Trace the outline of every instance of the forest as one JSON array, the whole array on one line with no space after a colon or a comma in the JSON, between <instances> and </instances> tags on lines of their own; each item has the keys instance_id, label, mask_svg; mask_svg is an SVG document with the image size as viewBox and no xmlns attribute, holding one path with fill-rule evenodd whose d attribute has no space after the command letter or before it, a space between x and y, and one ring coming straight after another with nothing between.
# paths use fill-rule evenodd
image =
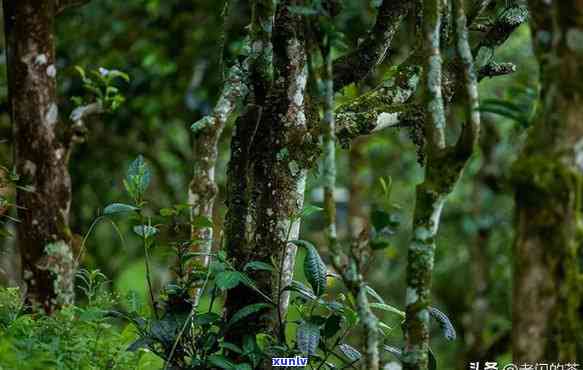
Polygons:
<instances>
[{"instance_id":1,"label":"forest","mask_svg":"<svg viewBox=\"0 0 583 370\"><path fill-rule=\"evenodd\" d=\"M278 368L392 370L583 370L583 0L1 0L0 75L0 370L150 370L213 369L244 370Z\"/></svg>"}]
</instances>

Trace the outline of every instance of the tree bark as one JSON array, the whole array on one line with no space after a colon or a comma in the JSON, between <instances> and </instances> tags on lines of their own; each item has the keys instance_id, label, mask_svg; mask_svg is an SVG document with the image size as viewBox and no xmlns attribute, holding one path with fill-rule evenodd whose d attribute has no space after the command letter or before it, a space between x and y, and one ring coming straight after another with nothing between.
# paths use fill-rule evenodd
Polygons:
<instances>
[{"instance_id":1,"label":"tree bark","mask_svg":"<svg viewBox=\"0 0 583 370\"><path fill-rule=\"evenodd\" d=\"M583 289L580 260L582 255L581 244L581 185L583 178L583 109L583 44L580 39L583 34L583 2L577 0L556 2L534 0L529 2L534 51L540 64L541 82L540 104L525 149L513 167L516 207L516 239L514 244L513 327L513 359L515 363L577 362L577 344L582 342Z\"/></svg>"},{"instance_id":2,"label":"tree bark","mask_svg":"<svg viewBox=\"0 0 583 370\"><path fill-rule=\"evenodd\" d=\"M218 192L218 187L215 180L215 171L218 154L219 139L228 120L242 100L246 98L249 91L248 86L248 60L241 64L235 64L229 71L227 79L212 115L205 117L192 126L195 131L193 176L189 188L189 203L191 207L191 220L194 221L200 217L212 220L215 199ZM213 227L207 227L193 226L191 230L191 238L193 242L192 250L203 255L197 260L203 268L208 266L213 242ZM198 304L200 289L195 289L193 295L194 305Z\"/></svg>"},{"instance_id":3,"label":"tree bark","mask_svg":"<svg viewBox=\"0 0 583 370\"><path fill-rule=\"evenodd\" d=\"M232 329L228 336L239 343L245 335L253 335L261 330L277 334L279 330L279 323L285 315L289 298L289 292L279 293L290 283L294 268L296 248L289 240L298 239L300 220L298 216L302 208L307 170L315 160L317 149L317 140L308 129L310 114L307 109L306 86L308 76L306 51L299 16L290 12L288 8L294 2L284 1L278 5L273 31L273 69L265 58L260 58L253 68L252 78L255 103L248 106L251 117L242 117L233 140L232 157L229 166L229 193L226 235L228 254L238 269L242 269L247 262L254 260L270 263L273 258L282 274L271 274L265 271L253 272L252 276L261 290L270 295L278 306L260 317L250 319L244 327ZM240 285L228 292L225 306L228 318L246 305L265 301L262 297L248 287ZM253 116L258 118L257 128L253 128L255 120Z\"/></svg>"},{"instance_id":4,"label":"tree bark","mask_svg":"<svg viewBox=\"0 0 583 370\"><path fill-rule=\"evenodd\" d=\"M428 0L423 3L424 26L423 30L426 61L422 80L424 92L426 149L427 157L424 182L417 186L413 223L412 240L408 249L406 280L406 318L404 326L405 346L403 358L403 366L405 370L424 370L428 368L429 332L429 309L431 285L437 234L442 211L447 197L452 191L473 151L478 139L480 122L478 107L477 81L468 39L467 23L462 0L455 0L453 6L455 10L455 28L457 52L462 70L462 83L464 95L466 99L466 121L456 145L446 146L445 127L446 122L443 96L442 61L440 49L441 5L440 0Z\"/></svg>"},{"instance_id":5,"label":"tree bark","mask_svg":"<svg viewBox=\"0 0 583 370\"><path fill-rule=\"evenodd\" d=\"M70 247L69 212L71 196L71 182L67 167L67 149L61 140L63 135L58 129L58 111L56 91L55 47L53 28L56 8L54 1L30 0L4 1L5 33L6 37L10 112L14 128L16 169L24 184L30 185L30 191L19 189L17 193L18 215L18 244L21 255L28 300L35 306L42 307L49 314L61 305L71 303L73 299L73 282L74 272L72 251Z\"/></svg>"}]
</instances>

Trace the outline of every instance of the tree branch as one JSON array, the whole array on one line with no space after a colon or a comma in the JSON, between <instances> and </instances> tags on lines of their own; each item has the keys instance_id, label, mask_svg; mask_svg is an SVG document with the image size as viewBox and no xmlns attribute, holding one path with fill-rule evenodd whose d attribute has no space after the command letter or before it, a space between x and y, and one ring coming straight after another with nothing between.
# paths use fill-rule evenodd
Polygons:
<instances>
[{"instance_id":1,"label":"tree branch","mask_svg":"<svg viewBox=\"0 0 583 370\"><path fill-rule=\"evenodd\" d=\"M378 11L377 19L373 27L366 38L357 49L352 52L337 59L334 63L334 89L337 91L350 84L360 81L365 77L378 65L385 59L393 39L406 14L412 9L413 1L409 0L395 0L397 1L384 0Z\"/></svg>"},{"instance_id":2,"label":"tree branch","mask_svg":"<svg viewBox=\"0 0 583 370\"><path fill-rule=\"evenodd\" d=\"M463 83L467 102L465 103L467 121L462 130L462 134L457 144L458 150L461 154L465 154L468 158L472 154L477 143L480 129L479 99L478 94L477 79L473 59L469 42L466 16L464 10L463 0L455 0L453 4L456 18L456 26L455 31L457 51L461 62L463 73Z\"/></svg>"},{"instance_id":3,"label":"tree branch","mask_svg":"<svg viewBox=\"0 0 583 370\"><path fill-rule=\"evenodd\" d=\"M462 0L454 0L456 47L462 70L464 93L466 100L466 115L467 121L455 146L447 148L442 130L445 122L444 102L440 94L441 85L439 49L439 0L427 0L425 4L425 12L426 26L424 32L427 54L426 69L423 88L427 92L425 96L426 112L425 129L429 137L424 183L417 185L412 237L408 250L407 264L406 317L404 328L405 338L405 347L403 362L405 370L421 370L427 368L429 343L429 312L431 277L433 272L435 243L443 207L448 196L453 190L475 148L478 139L480 123L477 84L472 55L468 40L467 23Z\"/></svg>"},{"instance_id":4,"label":"tree branch","mask_svg":"<svg viewBox=\"0 0 583 370\"><path fill-rule=\"evenodd\" d=\"M386 127L400 127L411 126L412 122L416 122L421 125L419 116L424 108L420 106L413 110L415 106L411 101L421 92L417 87L421 72L421 65L420 51L416 50L402 63L395 70L393 74L376 88L371 91L336 109L337 128L336 134L343 148L347 148L352 140L363 135L367 135ZM508 74L515 71L515 66L511 63L497 63L491 60L495 49L503 44L517 27L528 19L524 12L524 8L511 5L505 9L494 23L495 31L488 32L479 43L479 47L472 53L476 56L476 68L478 69L478 82L487 77L492 77ZM447 104L451 101L457 89L461 60L455 59L450 63L445 64L442 75L443 83L443 99ZM406 110L413 115L383 115L383 120L379 122L379 115L383 113L402 113L405 102L410 107ZM485 50L490 56L481 65L477 63L480 58L476 54ZM407 122L394 122L403 118L407 118Z\"/></svg>"},{"instance_id":5,"label":"tree branch","mask_svg":"<svg viewBox=\"0 0 583 370\"><path fill-rule=\"evenodd\" d=\"M499 63L492 61L478 70L478 82L487 77L490 78L503 75L514 73L517 69L516 65L507 62L503 63Z\"/></svg>"}]
</instances>

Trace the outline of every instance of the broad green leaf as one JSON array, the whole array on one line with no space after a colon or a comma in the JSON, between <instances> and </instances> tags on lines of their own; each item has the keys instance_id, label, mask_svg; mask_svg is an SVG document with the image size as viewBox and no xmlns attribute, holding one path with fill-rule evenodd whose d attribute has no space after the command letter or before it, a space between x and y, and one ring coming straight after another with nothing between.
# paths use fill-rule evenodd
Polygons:
<instances>
[{"instance_id":1,"label":"broad green leaf","mask_svg":"<svg viewBox=\"0 0 583 370\"><path fill-rule=\"evenodd\" d=\"M124 182L127 191L133 196L139 196L143 195L149 184L151 179L151 172L149 168L146 164L142 155L139 155L130 165L127 172L126 179Z\"/></svg>"},{"instance_id":2,"label":"broad green leaf","mask_svg":"<svg viewBox=\"0 0 583 370\"><path fill-rule=\"evenodd\" d=\"M157 228L149 225L138 225L133 227L133 231L138 235L143 238L148 238L153 236L157 234L159 231Z\"/></svg>"},{"instance_id":3,"label":"broad green leaf","mask_svg":"<svg viewBox=\"0 0 583 370\"><path fill-rule=\"evenodd\" d=\"M354 362L358 360L362 357L361 353L353 347L348 344L344 343L343 343L338 346L338 347L341 352L345 356L352 362Z\"/></svg>"},{"instance_id":4,"label":"broad green leaf","mask_svg":"<svg viewBox=\"0 0 583 370\"><path fill-rule=\"evenodd\" d=\"M288 6L288 8L291 13L294 13L299 15L310 16L316 15L319 13L318 10L310 7L297 5L292 5Z\"/></svg>"},{"instance_id":5,"label":"broad green leaf","mask_svg":"<svg viewBox=\"0 0 583 370\"><path fill-rule=\"evenodd\" d=\"M304 298L307 300L316 300L317 298L312 289L306 286L300 282L293 280L290 285L284 288L284 290L286 290L293 291L298 293Z\"/></svg>"},{"instance_id":6,"label":"broad green leaf","mask_svg":"<svg viewBox=\"0 0 583 370\"><path fill-rule=\"evenodd\" d=\"M110 204L104 208L104 215L108 215L122 213L127 213L137 211L139 210L139 208L131 205L120 203L114 203Z\"/></svg>"},{"instance_id":7,"label":"broad green leaf","mask_svg":"<svg viewBox=\"0 0 583 370\"><path fill-rule=\"evenodd\" d=\"M208 357L208 361L213 365L219 368L224 369L231 370L236 368L236 365L230 361L224 356L222 355L215 354Z\"/></svg>"},{"instance_id":8,"label":"broad green leaf","mask_svg":"<svg viewBox=\"0 0 583 370\"><path fill-rule=\"evenodd\" d=\"M328 338L332 337L337 334L341 327L342 316L335 314L328 316L324 325L323 333L322 333L324 337Z\"/></svg>"},{"instance_id":9,"label":"broad green leaf","mask_svg":"<svg viewBox=\"0 0 583 370\"><path fill-rule=\"evenodd\" d=\"M246 306L237 311L228 322L228 326L231 326L243 319L266 308L271 307L271 305L266 303L259 303Z\"/></svg>"},{"instance_id":10,"label":"broad green leaf","mask_svg":"<svg viewBox=\"0 0 583 370\"><path fill-rule=\"evenodd\" d=\"M251 365L248 363L241 363L236 365L235 370L251 370L253 369Z\"/></svg>"},{"instance_id":11,"label":"broad green leaf","mask_svg":"<svg viewBox=\"0 0 583 370\"><path fill-rule=\"evenodd\" d=\"M225 290L231 289L238 285L241 281L241 273L234 271L223 271L218 274L215 279L215 283L220 289Z\"/></svg>"},{"instance_id":12,"label":"broad green leaf","mask_svg":"<svg viewBox=\"0 0 583 370\"><path fill-rule=\"evenodd\" d=\"M156 342L152 339L154 338L146 337L140 337L129 345L127 349L127 351L131 352L135 352L136 351L143 348L149 348L149 346L154 344Z\"/></svg>"},{"instance_id":13,"label":"broad green leaf","mask_svg":"<svg viewBox=\"0 0 583 370\"><path fill-rule=\"evenodd\" d=\"M244 266L243 271L253 270L257 271L258 270L269 271L273 271L274 267L270 264L260 261L250 261Z\"/></svg>"},{"instance_id":14,"label":"broad green leaf","mask_svg":"<svg viewBox=\"0 0 583 370\"><path fill-rule=\"evenodd\" d=\"M193 324L196 325L208 325L216 322L220 320L221 316L216 313L212 312L207 312L195 316L193 320Z\"/></svg>"},{"instance_id":15,"label":"broad green leaf","mask_svg":"<svg viewBox=\"0 0 583 370\"><path fill-rule=\"evenodd\" d=\"M296 338L298 347L301 352L310 356L316 354L317 347L320 339L320 327L310 322L303 322L297 329Z\"/></svg>"},{"instance_id":16,"label":"broad green leaf","mask_svg":"<svg viewBox=\"0 0 583 370\"><path fill-rule=\"evenodd\" d=\"M236 353L241 354L243 353L243 350L238 346L232 343L228 342L224 342L220 345L224 348L228 350Z\"/></svg>"},{"instance_id":17,"label":"broad green leaf","mask_svg":"<svg viewBox=\"0 0 583 370\"><path fill-rule=\"evenodd\" d=\"M293 243L299 246L306 248L306 255L304 261L304 272L308 281L312 287L316 296L320 296L325 292L326 286L326 282L327 268L313 244L303 240L294 240Z\"/></svg>"}]
</instances>

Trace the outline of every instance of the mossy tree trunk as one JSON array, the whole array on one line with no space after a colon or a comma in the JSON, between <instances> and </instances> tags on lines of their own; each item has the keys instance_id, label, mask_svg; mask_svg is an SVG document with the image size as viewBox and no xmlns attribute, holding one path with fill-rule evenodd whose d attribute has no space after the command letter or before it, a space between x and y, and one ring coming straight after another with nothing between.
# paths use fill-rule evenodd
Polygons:
<instances>
[{"instance_id":1,"label":"mossy tree trunk","mask_svg":"<svg viewBox=\"0 0 583 370\"><path fill-rule=\"evenodd\" d=\"M279 293L291 280L296 248L288 241L299 237L299 214L302 209L307 168L314 162L317 148L317 137L312 135L308 127L309 113L306 108L307 58L299 14L290 13L288 6L294 5L294 1L283 1L278 4L273 30L273 54L270 34L265 36L262 42L253 47L263 47L263 51L252 67L253 102L249 103L244 114L239 118L232 144L232 157L229 165L228 186L228 212L226 222L226 239L228 255L239 270L248 262L254 260L270 263L273 257L282 276L259 270L252 275L260 289L271 296L279 308L252 319L239 329L233 328L229 335L236 342L241 341L244 336L267 330L275 333L286 310L288 295ZM225 305L228 317L249 304L266 301L247 286L240 285L228 292ZM257 2L255 15L264 19L271 1L267 0L268 4ZM262 30L271 29L263 26Z\"/></svg>"},{"instance_id":2,"label":"mossy tree trunk","mask_svg":"<svg viewBox=\"0 0 583 370\"><path fill-rule=\"evenodd\" d=\"M454 0L456 46L462 72L459 83L463 88L463 95L466 101L466 119L457 142L449 147L446 143L445 130L446 123L442 81L441 32L441 20L443 12L440 0L428 0L423 2L423 40L425 60L422 77L423 99L425 118L424 132L427 140L425 147L427 157L425 165L425 179L416 189L416 197L413 221L412 239L408 251L406 278L406 319L404 325L405 346L403 357L403 365L405 370L424 370L428 368L429 334L429 309L431 285L437 234L442 211L447 197L453 189L474 149L478 139L480 122L478 110L477 80L469 44L464 4L462 0Z\"/></svg>"},{"instance_id":3,"label":"mossy tree trunk","mask_svg":"<svg viewBox=\"0 0 583 370\"><path fill-rule=\"evenodd\" d=\"M23 275L28 300L35 307L43 308L49 314L59 306L73 302L73 287L74 267L69 226L69 212L71 196L71 182L67 167L68 153L67 134L59 125L56 87L55 40L53 29L56 14L69 5L78 5L77 2L31 0L3 1L7 53L9 104L11 117L14 129L15 165L23 185L29 185L28 191L21 188L17 190L18 217L18 245L22 260Z\"/></svg>"},{"instance_id":4,"label":"mossy tree trunk","mask_svg":"<svg viewBox=\"0 0 583 370\"><path fill-rule=\"evenodd\" d=\"M534 50L540 65L541 95L537 113L523 153L513 166L516 206L516 238L514 246L513 327L513 357L514 363L577 362L576 346L583 341L581 318L583 311L583 279L580 262L582 257L581 186L583 179L583 41L583 2L576 0L551 2L539 0L529 1Z\"/></svg>"}]
</instances>

